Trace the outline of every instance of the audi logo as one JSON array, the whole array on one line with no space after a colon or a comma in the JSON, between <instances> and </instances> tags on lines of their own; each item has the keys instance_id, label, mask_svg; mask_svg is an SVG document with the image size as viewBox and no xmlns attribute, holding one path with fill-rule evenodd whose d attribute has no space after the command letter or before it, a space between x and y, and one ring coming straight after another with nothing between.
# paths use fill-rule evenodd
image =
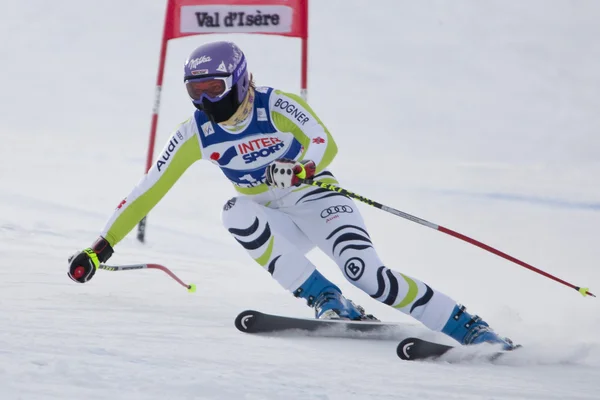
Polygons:
<instances>
[{"instance_id":1,"label":"audi logo","mask_svg":"<svg viewBox=\"0 0 600 400\"><path fill-rule=\"evenodd\" d=\"M323 210L320 214L321 218L326 218L332 215L334 215L340 213L353 213L353 209L350 206L346 205L336 205L338 206L333 206Z\"/></svg>"}]
</instances>

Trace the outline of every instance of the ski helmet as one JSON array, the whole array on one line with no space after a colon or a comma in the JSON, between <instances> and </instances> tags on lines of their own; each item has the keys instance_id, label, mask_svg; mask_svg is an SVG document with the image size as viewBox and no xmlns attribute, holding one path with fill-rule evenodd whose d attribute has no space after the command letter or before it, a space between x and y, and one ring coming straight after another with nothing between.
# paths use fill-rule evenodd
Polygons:
<instances>
[{"instance_id":1,"label":"ski helmet","mask_svg":"<svg viewBox=\"0 0 600 400\"><path fill-rule=\"evenodd\" d=\"M189 95L196 108L205 112L210 119L217 123L226 121L236 112L248 93L250 82L245 56L238 46L231 42L219 41L205 44L195 49L185 61L184 72L184 81Z\"/></svg>"}]
</instances>

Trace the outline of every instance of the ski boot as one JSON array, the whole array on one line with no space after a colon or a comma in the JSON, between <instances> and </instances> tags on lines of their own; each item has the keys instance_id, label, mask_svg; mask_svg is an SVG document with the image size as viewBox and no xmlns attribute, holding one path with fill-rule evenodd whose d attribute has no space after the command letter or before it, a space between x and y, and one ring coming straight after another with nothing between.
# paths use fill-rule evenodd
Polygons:
<instances>
[{"instance_id":1,"label":"ski boot","mask_svg":"<svg viewBox=\"0 0 600 400\"><path fill-rule=\"evenodd\" d=\"M454 309L450 318L442 330L443 333L451 337L464 345L471 345L483 343L501 344L504 350L512 350L520 346L514 344L510 339L501 337L492 330L486 322L476 315L473 316L466 312L466 307L457 305Z\"/></svg>"},{"instance_id":2,"label":"ski boot","mask_svg":"<svg viewBox=\"0 0 600 400\"><path fill-rule=\"evenodd\" d=\"M375 321L379 321L371 315L366 315L364 309L343 296L340 289L316 270L310 276L298 289L293 292L294 296L306 299L309 306L315 308L315 318L320 319L366 320Z\"/></svg>"}]
</instances>

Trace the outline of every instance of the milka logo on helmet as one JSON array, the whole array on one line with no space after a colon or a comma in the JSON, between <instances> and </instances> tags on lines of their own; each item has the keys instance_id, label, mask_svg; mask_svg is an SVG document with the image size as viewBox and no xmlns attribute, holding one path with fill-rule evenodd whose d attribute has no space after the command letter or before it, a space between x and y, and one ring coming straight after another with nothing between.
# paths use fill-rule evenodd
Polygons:
<instances>
[{"instance_id":1,"label":"milka logo on helmet","mask_svg":"<svg viewBox=\"0 0 600 400\"><path fill-rule=\"evenodd\" d=\"M267 157L282 149L285 145L283 141L276 137L267 137L265 138L254 139L244 143L238 144L237 147L239 153L245 161L246 164L252 163L260 157Z\"/></svg>"},{"instance_id":2,"label":"milka logo on helmet","mask_svg":"<svg viewBox=\"0 0 600 400\"><path fill-rule=\"evenodd\" d=\"M158 159L156 164L158 171L161 171L161 168L166 165L171 156L175 150L179 142L175 136L173 136L169 142L166 149L160 158Z\"/></svg>"},{"instance_id":3,"label":"milka logo on helmet","mask_svg":"<svg viewBox=\"0 0 600 400\"><path fill-rule=\"evenodd\" d=\"M212 61L212 58L209 56L204 56L197 58L189 60L189 61L188 65L190 69L194 69L199 65L208 62Z\"/></svg>"},{"instance_id":4,"label":"milka logo on helmet","mask_svg":"<svg viewBox=\"0 0 600 400\"><path fill-rule=\"evenodd\" d=\"M295 119L302 125L309 121L310 118L302 111L298 109L296 105L280 98L275 101L274 106L279 108L283 110L288 114Z\"/></svg>"}]
</instances>

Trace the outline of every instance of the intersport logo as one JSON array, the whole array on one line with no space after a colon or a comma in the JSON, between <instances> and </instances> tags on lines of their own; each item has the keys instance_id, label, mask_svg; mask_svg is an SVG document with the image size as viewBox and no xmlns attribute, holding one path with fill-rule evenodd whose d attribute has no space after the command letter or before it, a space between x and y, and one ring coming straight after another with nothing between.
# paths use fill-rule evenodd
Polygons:
<instances>
[{"instance_id":1,"label":"intersport logo","mask_svg":"<svg viewBox=\"0 0 600 400\"><path fill-rule=\"evenodd\" d=\"M283 141L276 137L266 137L264 138L254 139L237 145L238 152L247 164L251 163L262 157L267 157L286 147Z\"/></svg>"},{"instance_id":2,"label":"intersport logo","mask_svg":"<svg viewBox=\"0 0 600 400\"><path fill-rule=\"evenodd\" d=\"M293 11L291 7L280 5L230 6L218 5L194 6L181 6L181 24L180 29L182 33L236 32L271 33L290 33L292 28Z\"/></svg>"}]
</instances>

